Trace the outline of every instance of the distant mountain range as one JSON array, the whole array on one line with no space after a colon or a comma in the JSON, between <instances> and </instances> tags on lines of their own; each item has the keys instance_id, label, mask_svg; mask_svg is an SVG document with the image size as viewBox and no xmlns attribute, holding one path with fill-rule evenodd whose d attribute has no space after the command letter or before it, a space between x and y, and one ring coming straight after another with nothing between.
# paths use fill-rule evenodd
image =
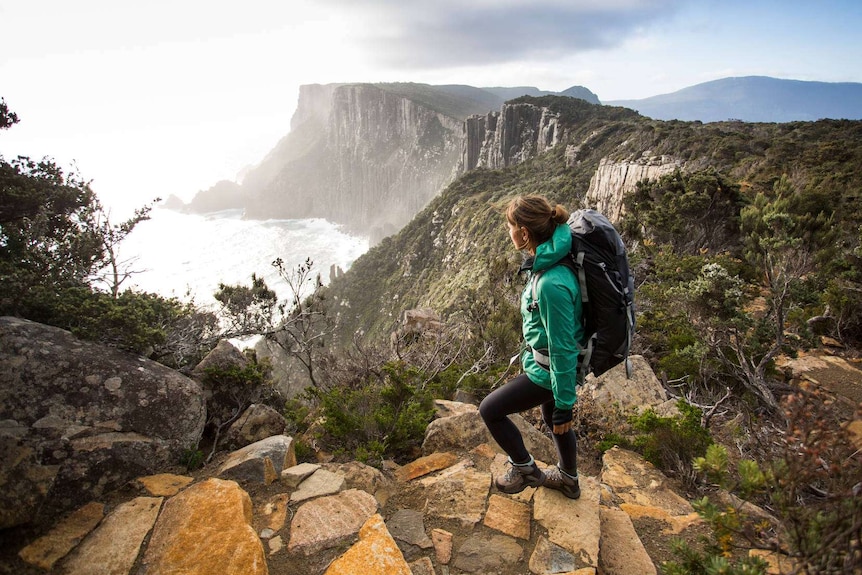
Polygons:
<instances>
[{"instance_id":1,"label":"distant mountain range","mask_svg":"<svg viewBox=\"0 0 862 575\"><path fill-rule=\"evenodd\" d=\"M639 100L623 100L602 102L607 105L620 106L633 109L645 116L656 119L710 122L732 120L739 120L747 122L772 122L813 121L821 119L862 119L862 83L828 83L780 79L758 76L726 78L696 85L668 94L659 95Z\"/></svg>"}]
</instances>

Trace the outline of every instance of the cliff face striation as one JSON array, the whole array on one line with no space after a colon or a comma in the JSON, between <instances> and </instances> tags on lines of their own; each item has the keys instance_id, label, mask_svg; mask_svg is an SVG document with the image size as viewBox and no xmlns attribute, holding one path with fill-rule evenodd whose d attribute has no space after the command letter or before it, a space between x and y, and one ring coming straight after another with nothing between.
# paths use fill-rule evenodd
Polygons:
<instances>
[{"instance_id":1,"label":"cliff face striation","mask_svg":"<svg viewBox=\"0 0 862 575\"><path fill-rule=\"evenodd\" d=\"M259 164L245 173L242 183L222 182L197 194L185 209L199 213L241 207L250 219L321 217L346 226L351 232L370 237L373 244L400 229L460 173L479 167L501 167L515 164L554 146L561 139L556 115L544 107L528 104L503 105L504 99L551 94L531 87L511 88L479 88L462 85L435 86L409 83L316 85L302 85L290 131ZM598 104L597 96L577 85L563 93Z\"/></svg>"},{"instance_id":2,"label":"cliff face striation","mask_svg":"<svg viewBox=\"0 0 862 575\"><path fill-rule=\"evenodd\" d=\"M465 140L458 168L460 174L479 167L495 169L519 163L551 148L558 144L563 138L562 128L559 123L559 115L546 108L526 103L503 104L501 111L490 112L486 115L473 115L464 122Z\"/></svg>"},{"instance_id":3,"label":"cliff face striation","mask_svg":"<svg viewBox=\"0 0 862 575\"><path fill-rule=\"evenodd\" d=\"M292 121L291 132L246 179L243 185L246 196L246 215L251 218L324 218L346 225L355 232L379 238L397 231L454 177L454 169L462 147L462 120L437 111L415 99L372 85L352 85L302 86L299 104Z\"/></svg>"}]
</instances>

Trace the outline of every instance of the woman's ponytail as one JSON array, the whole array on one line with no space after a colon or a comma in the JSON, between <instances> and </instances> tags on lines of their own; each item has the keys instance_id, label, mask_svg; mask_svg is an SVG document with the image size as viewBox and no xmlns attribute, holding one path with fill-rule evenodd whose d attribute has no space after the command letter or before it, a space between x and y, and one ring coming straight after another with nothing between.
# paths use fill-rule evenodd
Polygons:
<instances>
[{"instance_id":1,"label":"woman's ponytail","mask_svg":"<svg viewBox=\"0 0 862 575\"><path fill-rule=\"evenodd\" d=\"M557 224L561 224L566 223L569 217L569 213L565 207L561 204L557 204L553 209L551 216L551 219Z\"/></svg>"}]
</instances>

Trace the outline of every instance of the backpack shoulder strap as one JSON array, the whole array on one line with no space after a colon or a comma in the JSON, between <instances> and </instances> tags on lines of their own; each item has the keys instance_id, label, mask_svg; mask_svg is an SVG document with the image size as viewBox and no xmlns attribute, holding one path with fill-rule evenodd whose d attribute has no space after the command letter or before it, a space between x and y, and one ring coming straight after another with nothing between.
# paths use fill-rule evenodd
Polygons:
<instances>
[{"instance_id":1,"label":"backpack shoulder strap","mask_svg":"<svg viewBox=\"0 0 862 575\"><path fill-rule=\"evenodd\" d=\"M583 303L589 303L589 297L587 288L586 275L584 269L584 261L585 253L583 249L579 249L576 258L576 267L581 297Z\"/></svg>"},{"instance_id":2,"label":"backpack shoulder strap","mask_svg":"<svg viewBox=\"0 0 862 575\"><path fill-rule=\"evenodd\" d=\"M528 311L535 311L538 307L538 291L537 287L539 279L543 272L543 271L533 272L531 279L531 302L528 306Z\"/></svg>"}]
</instances>

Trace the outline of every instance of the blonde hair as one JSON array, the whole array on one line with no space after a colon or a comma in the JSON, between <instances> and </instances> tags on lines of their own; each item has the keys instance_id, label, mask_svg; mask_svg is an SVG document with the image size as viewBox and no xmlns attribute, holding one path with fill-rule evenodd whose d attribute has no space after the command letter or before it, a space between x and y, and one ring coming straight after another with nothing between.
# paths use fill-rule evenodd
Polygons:
<instances>
[{"instance_id":1,"label":"blonde hair","mask_svg":"<svg viewBox=\"0 0 862 575\"><path fill-rule=\"evenodd\" d=\"M540 244L551 238L558 224L565 223L569 217L569 213L565 207L559 204L552 206L544 197L536 195L516 196L509 204L506 210L506 217L509 223L527 229L536 244Z\"/></svg>"}]
</instances>

